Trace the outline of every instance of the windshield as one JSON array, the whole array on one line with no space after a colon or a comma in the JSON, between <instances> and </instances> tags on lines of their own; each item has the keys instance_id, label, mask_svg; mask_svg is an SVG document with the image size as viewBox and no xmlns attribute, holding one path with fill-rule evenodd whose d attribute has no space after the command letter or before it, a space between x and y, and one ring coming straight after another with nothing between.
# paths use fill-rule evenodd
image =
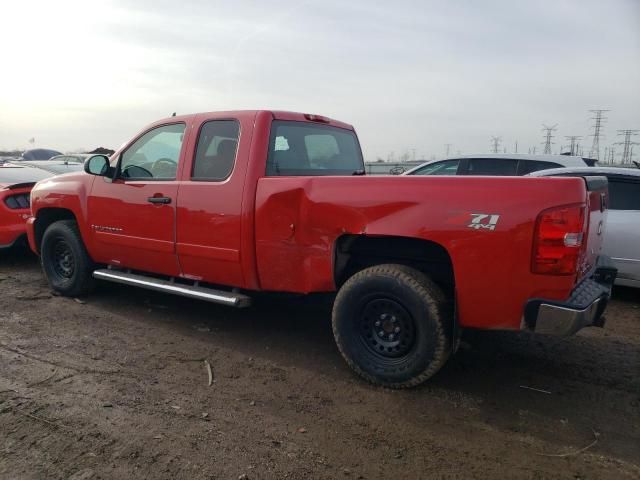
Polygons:
<instances>
[{"instance_id":1,"label":"windshield","mask_svg":"<svg viewBox=\"0 0 640 480\"><path fill-rule=\"evenodd\" d=\"M271 176L311 176L334 175L351 175L364 172L364 165L357 137L353 131L326 125L322 125L306 122L284 121L274 121L272 125L266 175Z\"/></svg>"}]
</instances>

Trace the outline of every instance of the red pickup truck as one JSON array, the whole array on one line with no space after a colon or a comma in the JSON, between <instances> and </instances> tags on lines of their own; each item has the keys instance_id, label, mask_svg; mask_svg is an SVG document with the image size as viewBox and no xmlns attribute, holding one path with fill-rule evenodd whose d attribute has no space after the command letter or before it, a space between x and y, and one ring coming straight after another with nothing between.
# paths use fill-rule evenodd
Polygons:
<instances>
[{"instance_id":1,"label":"red pickup truck","mask_svg":"<svg viewBox=\"0 0 640 480\"><path fill-rule=\"evenodd\" d=\"M350 366L367 381L394 388L416 386L436 373L455 349L461 328L502 329L568 335L587 325L601 326L615 271L599 254L606 207L606 178L427 177L364 176L364 163L354 127L319 115L272 111L233 111L170 117L148 126L110 158L96 155L85 162L85 171L39 182L31 193L32 214L27 223L30 246L41 255L43 269L53 290L72 296L87 293L96 278L239 307L250 305L252 292L336 292L331 321L337 346Z\"/></svg>"}]
</instances>

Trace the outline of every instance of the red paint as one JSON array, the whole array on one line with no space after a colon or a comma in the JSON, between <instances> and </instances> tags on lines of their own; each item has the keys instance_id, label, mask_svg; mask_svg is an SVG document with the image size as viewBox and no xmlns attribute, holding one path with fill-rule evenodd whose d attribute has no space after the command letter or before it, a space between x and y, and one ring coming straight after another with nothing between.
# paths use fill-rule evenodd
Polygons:
<instances>
[{"instance_id":1,"label":"red paint","mask_svg":"<svg viewBox=\"0 0 640 480\"><path fill-rule=\"evenodd\" d=\"M21 194L29 194L31 187L19 188L15 188L11 189L4 185L0 184L0 247L11 245L20 237L26 234L26 229L25 220L30 215L30 208L20 208L12 209L8 207L4 200L11 196Z\"/></svg>"},{"instance_id":2,"label":"red paint","mask_svg":"<svg viewBox=\"0 0 640 480\"><path fill-rule=\"evenodd\" d=\"M32 214L37 217L44 207L68 208L77 218L88 252L97 262L254 290L310 293L334 290L334 257L337 238L345 234L418 238L436 242L446 249L453 262L460 325L468 327L520 329L524 303L532 297L565 300L588 264L593 265L596 255L586 254L578 275L545 275L532 273L531 264L536 219L542 211L555 206L589 203L584 180L575 178L476 177L376 177L354 176L332 177L264 177L270 127L273 119L311 122L303 113L256 111L206 113L165 119L147 127L134 140L154 126L181 122L187 124L176 181L113 181L80 173L40 182L33 190ZM190 175L200 125L211 119L236 119L240 124L240 137L235 166L230 177L220 182L191 181ZM468 228L473 213L500 214L495 230ZM592 223L601 219L592 204L587 247L599 250ZM165 205L149 204L146 198L156 195L171 197L172 203ZM322 117L322 123L352 130L350 126ZM35 248L33 228L28 228L31 245ZM120 151L112 156L112 165L116 164ZM122 231L103 231L103 227L116 228Z\"/></svg>"}]
</instances>

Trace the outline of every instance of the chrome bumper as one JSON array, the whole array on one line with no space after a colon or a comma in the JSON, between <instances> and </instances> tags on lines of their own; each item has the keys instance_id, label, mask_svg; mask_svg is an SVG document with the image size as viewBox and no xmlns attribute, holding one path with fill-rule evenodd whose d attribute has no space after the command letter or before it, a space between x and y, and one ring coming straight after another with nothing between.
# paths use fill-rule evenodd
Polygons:
<instances>
[{"instance_id":1,"label":"chrome bumper","mask_svg":"<svg viewBox=\"0 0 640 480\"><path fill-rule=\"evenodd\" d=\"M561 336L571 336L584 327L591 326L603 327L605 320L603 314L611 294L611 289L617 272L607 257L599 257L597 268L592 276L582 281L574 290L568 300L561 302L542 299L532 299L526 305L524 318L527 327L536 333Z\"/></svg>"}]
</instances>

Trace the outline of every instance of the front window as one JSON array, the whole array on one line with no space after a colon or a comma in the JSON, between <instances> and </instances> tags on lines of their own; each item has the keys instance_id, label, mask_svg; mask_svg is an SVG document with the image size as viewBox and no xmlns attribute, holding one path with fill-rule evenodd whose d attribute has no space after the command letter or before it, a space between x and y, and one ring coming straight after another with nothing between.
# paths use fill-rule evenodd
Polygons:
<instances>
[{"instance_id":1,"label":"front window","mask_svg":"<svg viewBox=\"0 0 640 480\"><path fill-rule=\"evenodd\" d=\"M158 127L146 133L136 141L122 154L120 168L120 177L127 179L142 179L171 180L175 179L186 124L174 124Z\"/></svg>"},{"instance_id":2,"label":"front window","mask_svg":"<svg viewBox=\"0 0 640 480\"><path fill-rule=\"evenodd\" d=\"M448 160L446 161L434 162L423 167L411 173L411 175L456 175L459 163L459 160Z\"/></svg>"},{"instance_id":3,"label":"front window","mask_svg":"<svg viewBox=\"0 0 640 480\"><path fill-rule=\"evenodd\" d=\"M352 175L364 171L364 165L358 141L353 131L326 125L319 125L306 122L284 121L274 121L272 125L266 174L270 176L310 176L333 175Z\"/></svg>"}]
</instances>

